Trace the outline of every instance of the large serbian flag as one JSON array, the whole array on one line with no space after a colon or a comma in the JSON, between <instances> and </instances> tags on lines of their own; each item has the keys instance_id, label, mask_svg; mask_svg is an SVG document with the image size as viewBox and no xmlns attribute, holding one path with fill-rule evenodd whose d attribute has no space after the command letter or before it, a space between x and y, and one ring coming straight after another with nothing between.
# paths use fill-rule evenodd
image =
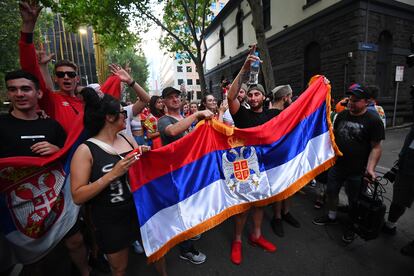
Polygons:
<instances>
[{"instance_id":1,"label":"large serbian flag","mask_svg":"<svg viewBox=\"0 0 414 276\"><path fill-rule=\"evenodd\" d=\"M303 94L288 108L275 118L263 125L247 129L230 128L214 120L201 123L196 130L178 141L142 156L140 161L135 163L130 171L130 181L137 209L145 252L151 261L158 259L176 244L213 227L235 214L245 211L254 206L263 206L275 201L282 200L291 196L317 175L332 166L339 151L334 142L330 119L330 85L324 77L319 76Z\"/></svg>"},{"instance_id":2,"label":"large serbian flag","mask_svg":"<svg viewBox=\"0 0 414 276\"><path fill-rule=\"evenodd\" d=\"M0 230L10 244L11 252L21 264L29 264L38 261L57 245L76 222L79 210L78 206L73 203L70 188L69 170L71 157L79 142L84 140L84 134L79 135L78 131L73 131L68 136L64 147L56 154L46 157L13 157L0 159Z\"/></svg>"}]
</instances>

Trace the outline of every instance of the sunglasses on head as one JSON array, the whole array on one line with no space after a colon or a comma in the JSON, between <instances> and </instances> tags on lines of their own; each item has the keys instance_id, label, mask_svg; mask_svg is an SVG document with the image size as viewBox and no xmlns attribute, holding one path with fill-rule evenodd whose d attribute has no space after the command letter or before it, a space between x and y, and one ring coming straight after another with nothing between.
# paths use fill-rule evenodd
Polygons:
<instances>
[{"instance_id":1,"label":"sunglasses on head","mask_svg":"<svg viewBox=\"0 0 414 276\"><path fill-rule=\"evenodd\" d=\"M56 74L57 77L60 78L64 78L66 74L69 78L75 78L77 76L76 72L72 71L57 71Z\"/></svg>"}]
</instances>

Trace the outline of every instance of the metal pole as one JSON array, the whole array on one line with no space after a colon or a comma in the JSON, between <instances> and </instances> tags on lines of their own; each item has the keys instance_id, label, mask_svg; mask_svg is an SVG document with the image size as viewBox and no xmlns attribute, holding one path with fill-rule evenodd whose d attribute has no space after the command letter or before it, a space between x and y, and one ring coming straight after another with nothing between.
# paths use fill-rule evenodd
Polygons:
<instances>
[{"instance_id":1,"label":"metal pole","mask_svg":"<svg viewBox=\"0 0 414 276\"><path fill-rule=\"evenodd\" d=\"M82 60L84 68L84 72L86 76L87 75L85 60L84 49L83 45L83 41L82 34L80 34L80 40L81 48ZM86 77L86 85L89 85L88 78Z\"/></svg>"},{"instance_id":2,"label":"metal pole","mask_svg":"<svg viewBox=\"0 0 414 276\"><path fill-rule=\"evenodd\" d=\"M396 87L395 100L394 104L394 108L393 117L392 126L395 126L396 116L397 106L398 96L399 86L399 82L397 82Z\"/></svg>"}]
</instances>

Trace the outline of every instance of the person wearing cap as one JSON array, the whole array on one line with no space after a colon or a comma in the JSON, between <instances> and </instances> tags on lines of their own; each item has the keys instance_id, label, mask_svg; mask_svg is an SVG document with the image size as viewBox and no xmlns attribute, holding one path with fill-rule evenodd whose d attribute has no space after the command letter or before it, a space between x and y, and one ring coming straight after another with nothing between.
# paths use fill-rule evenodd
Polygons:
<instances>
[{"instance_id":1,"label":"person wearing cap","mask_svg":"<svg viewBox=\"0 0 414 276\"><path fill-rule=\"evenodd\" d=\"M163 146L167 145L185 136L193 122L204 119L211 119L214 114L209 110L198 111L184 118L180 112L181 101L180 94L182 92L172 87L166 87L162 92L162 97L164 100L164 104L167 110L164 116L161 117L158 122L158 128ZM191 240L187 240L179 244L180 252L180 258L189 261L194 264L199 264L204 263L206 259L206 255L195 249Z\"/></svg>"},{"instance_id":2,"label":"person wearing cap","mask_svg":"<svg viewBox=\"0 0 414 276\"><path fill-rule=\"evenodd\" d=\"M293 216L289 211L290 203L289 199L284 199L286 200L276 202L272 205L274 213L274 216L271 221L271 226L275 234L280 237L284 237L284 231L283 227L282 220L299 229L300 224ZM289 84L285 85L281 85L276 87L272 90L272 97L271 108L277 110L281 112L289 106L292 102L293 92Z\"/></svg>"},{"instance_id":3,"label":"person wearing cap","mask_svg":"<svg viewBox=\"0 0 414 276\"><path fill-rule=\"evenodd\" d=\"M365 87L358 84L354 84L349 87L347 93L349 97L348 109L338 114L334 124L334 128L335 140L343 156L338 157L336 164L328 171L327 194L328 214L314 219L313 223L317 225L323 225L334 224L337 222L336 213L338 202L338 196L342 185L347 184L346 189L349 205L351 208L358 198L361 188L363 178L371 182L376 177L375 168L381 156L382 150L381 141L385 139L385 133L382 121L377 115L367 111L367 107L369 103L370 96ZM350 227L341 238L346 243L351 243L355 238L355 234Z\"/></svg>"},{"instance_id":4,"label":"person wearing cap","mask_svg":"<svg viewBox=\"0 0 414 276\"><path fill-rule=\"evenodd\" d=\"M229 90L227 97L230 112L234 121L235 127L240 128L247 128L260 125L268 121L279 113L278 111L273 109L264 109L265 91L262 85L258 84L248 86L247 99L251 109L248 109L242 105L237 96L238 96L242 83L247 81L250 68L250 63L261 59L252 54L256 51L256 46L253 46L246 60L237 76L234 80ZM265 251L272 252L276 251L276 246L272 243L264 238L261 229L264 211L263 208L253 208L253 232L249 236L249 240L252 245L262 247ZM235 220L235 235L232 243L231 256L231 261L235 264L239 265L242 260L242 234L248 215L248 211L234 216Z\"/></svg>"}]
</instances>

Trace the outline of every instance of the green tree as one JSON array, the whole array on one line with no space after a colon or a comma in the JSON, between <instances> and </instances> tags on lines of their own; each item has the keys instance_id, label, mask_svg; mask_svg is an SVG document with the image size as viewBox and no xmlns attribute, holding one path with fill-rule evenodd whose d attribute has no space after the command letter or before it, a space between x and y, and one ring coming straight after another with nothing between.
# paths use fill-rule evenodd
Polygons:
<instances>
[{"instance_id":1,"label":"green tree","mask_svg":"<svg viewBox=\"0 0 414 276\"><path fill-rule=\"evenodd\" d=\"M137 51L132 47L128 47L122 50L116 49L111 49L107 51L106 59L108 64L114 63L122 65L123 67L128 66L131 68L131 75L135 81L141 85L148 92L147 81L149 74L147 62L145 56L141 53ZM132 89L128 89L129 97L132 101L136 101L136 96Z\"/></svg>"},{"instance_id":2,"label":"green tree","mask_svg":"<svg viewBox=\"0 0 414 276\"><path fill-rule=\"evenodd\" d=\"M76 32L82 26L92 26L95 32L100 35L100 42L107 48L124 48L134 46L139 40L139 36L127 28L133 20L130 10L134 1L128 0L79 0L75 1L71 0L61 0L57 1L51 0L40 0L40 3L47 7L49 7L55 12L61 14L65 21L69 26L69 31ZM142 0L143 4L149 0ZM143 22L142 29L145 24Z\"/></svg>"},{"instance_id":3,"label":"green tree","mask_svg":"<svg viewBox=\"0 0 414 276\"><path fill-rule=\"evenodd\" d=\"M257 46L259 49L260 57L263 62L262 65L263 74L266 87L268 90L274 88L275 84L274 76L269 52L264 28L262 12L263 9L261 0L247 0L249 4L252 11L252 25L255 31L256 38L257 42Z\"/></svg>"},{"instance_id":4,"label":"green tree","mask_svg":"<svg viewBox=\"0 0 414 276\"><path fill-rule=\"evenodd\" d=\"M11 1L0 1L0 26L1 30L0 35L0 52L2 53L0 61L0 105L5 100L6 96L5 91L4 74L5 72L17 69L19 67L18 56L18 42L20 25L20 21L15 19L20 17L19 16L18 6L17 2Z\"/></svg>"},{"instance_id":5,"label":"green tree","mask_svg":"<svg viewBox=\"0 0 414 276\"><path fill-rule=\"evenodd\" d=\"M204 32L209 23L209 19L211 14L210 8L212 0L171 0L167 1L157 1L165 4L163 19L158 18L145 2L142 3L136 2L135 7L139 13L143 15L164 30L166 34L160 40L162 47L171 53L179 53L187 62L190 58L196 66L199 77L201 89L204 93L207 88L204 74L203 65L206 57L207 49L205 42Z\"/></svg>"},{"instance_id":6,"label":"green tree","mask_svg":"<svg viewBox=\"0 0 414 276\"><path fill-rule=\"evenodd\" d=\"M206 85L203 68L203 64L206 56L206 48L204 36L204 32L205 28L209 23L210 8L212 0L142 0L138 1L134 0L79 0L75 1L71 0L61 0L57 1L49 0L40 0L44 5L50 7L55 11L61 13L67 23L75 29L82 25L90 25L102 38L102 42L106 47L110 47L114 49L123 49L135 44L138 39L128 28L132 22L135 22L138 30L143 31L147 30L148 22L158 25L165 31L167 35L161 39L162 46L170 53L180 53L185 58L190 59L195 63L199 76L200 83L202 91L206 91ZM164 5L164 13L163 17L159 16L154 10L154 4Z\"/></svg>"}]
</instances>

